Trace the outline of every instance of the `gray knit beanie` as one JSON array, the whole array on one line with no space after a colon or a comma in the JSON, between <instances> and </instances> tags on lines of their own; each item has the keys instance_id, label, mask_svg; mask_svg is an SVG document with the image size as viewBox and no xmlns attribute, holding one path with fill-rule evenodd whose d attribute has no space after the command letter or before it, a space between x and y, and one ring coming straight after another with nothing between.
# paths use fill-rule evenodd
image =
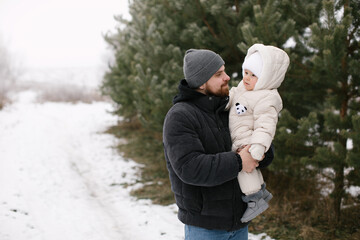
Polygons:
<instances>
[{"instance_id":1,"label":"gray knit beanie","mask_svg":"<svg viewBox=\"0 0 360 240\"><path fill-rule=\"evenodd\" d=\"M221 66L225 64L223 60L219 55L212 51L203 49L190 49L185 52L183 70L185 78L190 88L197 88L205 83L219 70Z\"/></svg>"}]
</instances>

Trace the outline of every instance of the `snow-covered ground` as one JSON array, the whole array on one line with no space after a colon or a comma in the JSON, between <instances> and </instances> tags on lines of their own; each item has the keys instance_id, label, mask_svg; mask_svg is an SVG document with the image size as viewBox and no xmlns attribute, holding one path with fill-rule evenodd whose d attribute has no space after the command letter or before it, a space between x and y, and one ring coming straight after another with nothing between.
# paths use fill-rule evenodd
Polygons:
<instances>
[{"instance_id":1,"label":"snow-covered ground","mask_svg":"<svg viewBox=\"0 0 360 240\"><path fill-rule=\"evenodd\" d=\"M135 183L140 166L131 160L122 158L115 149L118 140L103 131L116 123L117 118L108 112L113 109L109 102L97 102L92 104L40 103L35 101L37 92L32 89L18 93L13 104L0 111L0 240L130 240L154 240L163 239L170 240L183 239L183 224L178 221L176 214L177 209L175 205L165 206L154 205L148 200L138 200L128 194L132 188L124 186ZM249 233L249 240L270 239L266 234L254 235Z\"/></svg>"}]
</instances>

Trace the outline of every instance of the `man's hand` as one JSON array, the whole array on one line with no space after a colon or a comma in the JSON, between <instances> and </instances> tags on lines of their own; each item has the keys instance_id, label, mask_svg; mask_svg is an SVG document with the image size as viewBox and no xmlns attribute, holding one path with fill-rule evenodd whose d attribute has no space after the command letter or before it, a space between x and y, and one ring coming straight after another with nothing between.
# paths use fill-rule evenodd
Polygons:
<instances>
[{"instance_id":1,"label":"man's hand","mask_svg":"<svg viewBox=\"0 0 360 240\"><path fill-rule=\"evenodd\" d=\"M237 152L240 156L242 160L242 169L246 172L250 173L251 172L257 167L259 166L259 162L254 159L249 152L250 145L248 145L244 148L240 149L239 148Z\"/></svg>"}]
</instances>

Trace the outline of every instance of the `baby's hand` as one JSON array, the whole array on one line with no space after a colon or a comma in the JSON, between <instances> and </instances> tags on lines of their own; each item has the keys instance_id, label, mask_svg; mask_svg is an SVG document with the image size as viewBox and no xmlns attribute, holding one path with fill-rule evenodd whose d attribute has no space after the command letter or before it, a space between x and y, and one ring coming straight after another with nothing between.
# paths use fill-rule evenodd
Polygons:
<instances>
[{"instance_id":1,"label":"baby's hand","mask_svg":"<svg viewBox=\"0 0 360 240\"><path fill-rule=\"evenodd\" d=\"M259 144L254 144L250 146L249 152L250 152L252 157L257 160L261 161L264 158L265 148L263 145Z\"/></svg>"}]
</instances>

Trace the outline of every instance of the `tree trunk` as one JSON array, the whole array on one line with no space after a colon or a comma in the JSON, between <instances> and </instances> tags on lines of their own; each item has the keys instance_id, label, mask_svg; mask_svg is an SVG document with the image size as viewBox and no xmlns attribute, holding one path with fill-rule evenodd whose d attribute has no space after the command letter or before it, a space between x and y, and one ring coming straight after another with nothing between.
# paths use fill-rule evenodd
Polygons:
<instances>
[{"instance_id":1,"label":"tree trunk","mask_svg":"<svg viewBox=\"0 0 360 240\"><path fill-rule=\"evenodd\" d=\"M344 195L344 164L340 162L335 170L334 188L333 193L334 203L333 208L334 206L335 219L334 219L336 224L338 224L340 223L341 213L341 205L342 199Z\"/></svg>"}]
</instances>

